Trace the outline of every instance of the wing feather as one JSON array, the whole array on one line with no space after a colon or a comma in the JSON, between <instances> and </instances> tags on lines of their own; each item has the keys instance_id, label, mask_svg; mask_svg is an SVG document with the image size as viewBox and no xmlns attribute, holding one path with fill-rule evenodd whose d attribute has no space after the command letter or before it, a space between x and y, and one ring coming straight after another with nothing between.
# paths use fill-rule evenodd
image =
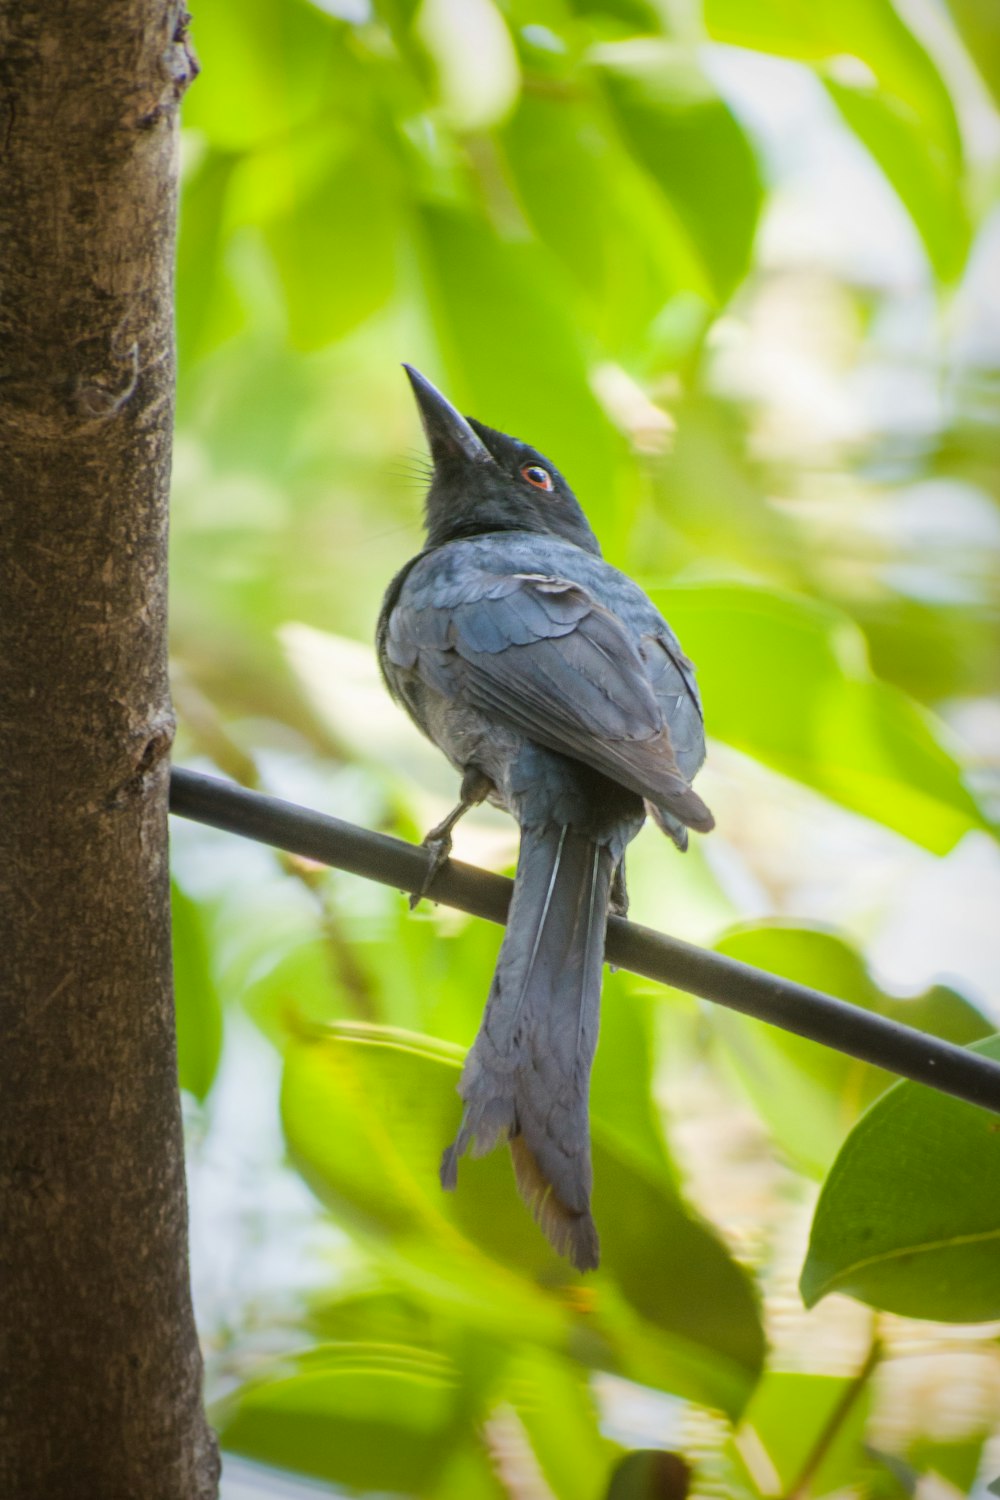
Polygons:
<instances>
[{"instance_id":1,"label":"wing feather","mask_svg":"<svg viewBox=\"0 0 1000 1500\"><path fill-rule=\"evenodd\" d=\"M477 569L471 576L434 578L401 598L390 618L386 644L391 661L411 667L433 688L491 716L549 748L575 758L671 812L685 824L705 831L712 826L711 814L689 784L700 752L692 739L691 711L698 698L666 647L648 636L637 645L622 622L577 583L541 574L492 574ZM684 740L681 757L676 753L671 731L675 714Z\"/></svg>"}]
</instances>

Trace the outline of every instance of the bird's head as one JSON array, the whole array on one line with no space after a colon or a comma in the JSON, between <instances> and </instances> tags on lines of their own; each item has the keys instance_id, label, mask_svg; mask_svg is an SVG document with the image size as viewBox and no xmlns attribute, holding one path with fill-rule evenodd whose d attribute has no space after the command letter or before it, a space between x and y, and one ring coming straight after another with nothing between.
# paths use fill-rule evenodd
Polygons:
<instances>
[{"instance_id":1,"label":"bird's head","mask_svg":"<svg viewBox=\"0 0 1000 1500\"><path fill-rule=\"evenodd\" d=\"M598 556L601 548L574 494L550 461L528 444L461 415L431 383L413 367L404 365L416 398L433 463L433 471L425 505L428 541L433 547L460 538L508 530L529 531L561 537Z\"/></svg>"}]
</instances>

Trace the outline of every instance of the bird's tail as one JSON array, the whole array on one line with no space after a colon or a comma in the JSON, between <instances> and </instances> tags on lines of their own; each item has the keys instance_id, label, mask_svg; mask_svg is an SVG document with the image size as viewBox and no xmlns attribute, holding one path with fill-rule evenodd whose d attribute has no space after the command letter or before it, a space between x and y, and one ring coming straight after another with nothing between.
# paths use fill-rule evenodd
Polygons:
<instances>
[{"instance_id":1,"label":"bird's tail","mask_svg":"<svg viewBox=\"0 0 1000 1500\"><path fill-rule=\"evenodd\" d=\"M508 922L480 1031L466 1061L459 1088L466 1106L457 1138L444 1154L440 1175L445 1189L456 1186L458 1158L471 1143L476 1156L491 1150L500 1140L509 1140L519 1190L554 1247L582 1271L598 1266L599 1241L590 1210L592 1177L588 1117L589 1076L597 1040L605 931L614 861L611 849L562 824L522 829L521 846Z\"/></svg>"}]
</instances>

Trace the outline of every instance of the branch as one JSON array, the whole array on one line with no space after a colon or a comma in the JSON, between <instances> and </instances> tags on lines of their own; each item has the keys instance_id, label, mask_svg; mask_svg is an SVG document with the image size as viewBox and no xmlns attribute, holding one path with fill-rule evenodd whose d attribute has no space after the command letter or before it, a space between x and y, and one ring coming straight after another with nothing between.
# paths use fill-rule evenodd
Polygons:
<instances>
[{"instance_id":1,"label":"branch","mask_svg":"<svg viewBox=\"0 0 1000 1500\"><path fill-rule=\"evenodd\" d=\"M950 1043L809 988L614 916L608 920L606 956L610 963L754 1017L1000 1114L1000 1064ZM421 890L431 858L423 848L203 775L175 768L171 774L171 812L411 893ZM429 887L430 899L501 924L506 921L512 881L451 859Z\"/></svg>"},{"instance_id":2,"label":"branch","mask_svg":"<svg viewBox=\"0 0 1000 1500\"><path fill-rule=\"evenodd\" d=\"M784 1500L808 1500L818 1472L879 1365L882 1353L882 1345L877 1336L872 1339L868 1352L861 1368L845 1387L805 1460L801 1471L784 1496Z\"/></svg>"}]
</instances>

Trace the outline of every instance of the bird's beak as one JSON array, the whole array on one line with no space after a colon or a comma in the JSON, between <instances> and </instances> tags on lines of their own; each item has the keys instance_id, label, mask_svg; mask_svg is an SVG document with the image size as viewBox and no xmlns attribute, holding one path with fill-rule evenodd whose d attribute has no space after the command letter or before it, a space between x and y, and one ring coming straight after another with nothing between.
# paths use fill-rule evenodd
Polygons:
<instances>
[{"instance_id":1,"label":"bird's beak","mask_svg":"<svg viewBox=\"0 0 1000 1500\"><path fill-rule=\"evenodd\" d=\"M421 373L409 365L403 364L413 390L432 457L436 464L445 459L460 457L475 463L493 462L492 455L469 423Z\"/></svg>"}]
</instances>

